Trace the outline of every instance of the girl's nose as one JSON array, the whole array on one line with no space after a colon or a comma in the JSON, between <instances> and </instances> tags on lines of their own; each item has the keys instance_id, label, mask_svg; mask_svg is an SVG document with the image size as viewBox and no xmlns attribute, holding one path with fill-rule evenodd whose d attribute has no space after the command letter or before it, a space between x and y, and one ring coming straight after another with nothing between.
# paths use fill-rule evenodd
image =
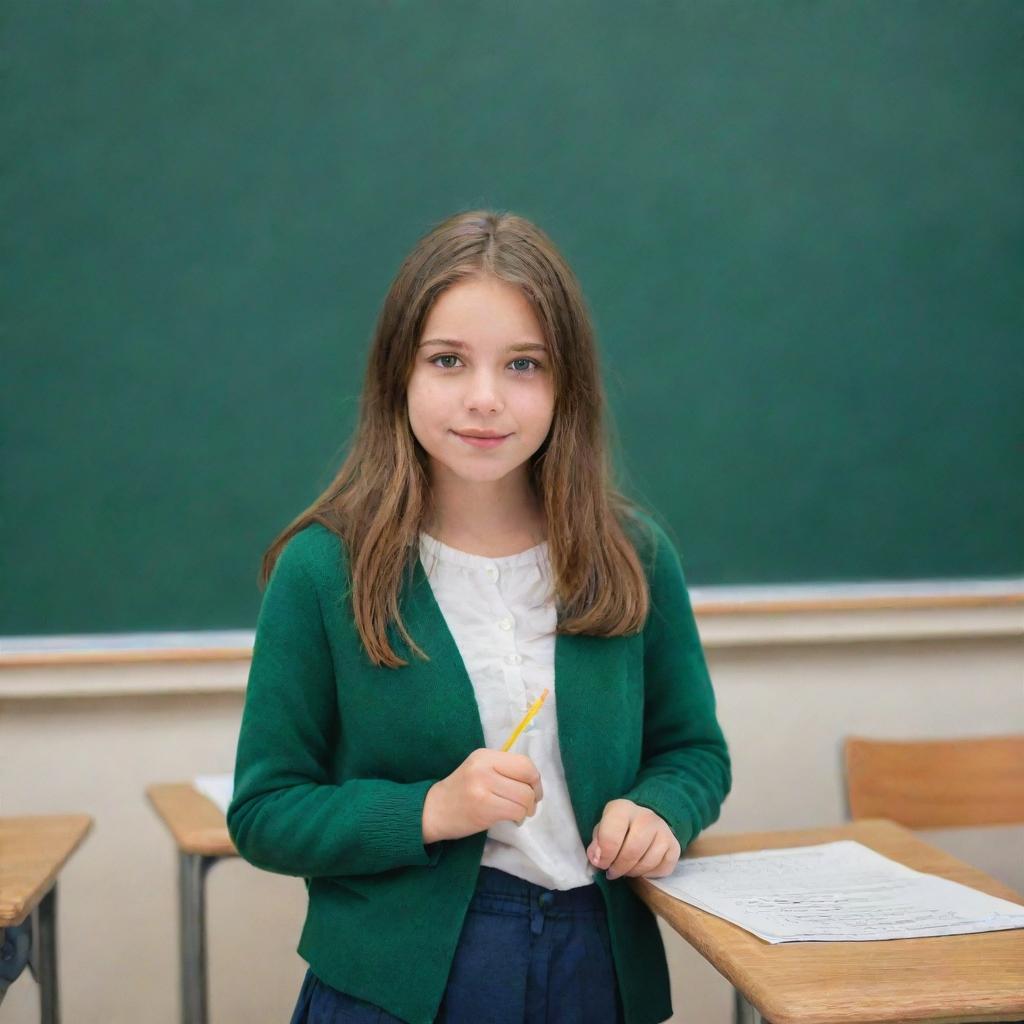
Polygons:
<instances>
[{"instance_id":1,"label":"girl's nose","mask_svg":"<svg viewBox=\"0 0 1024 1024\"><path fill-rule=\"evenodd\" d=\"M467 409L473 410L494 411L502 407L502 402L498 388L491 378L481 377L472 381L467 392L465 400Z\"/></svg>"}]
</instances>

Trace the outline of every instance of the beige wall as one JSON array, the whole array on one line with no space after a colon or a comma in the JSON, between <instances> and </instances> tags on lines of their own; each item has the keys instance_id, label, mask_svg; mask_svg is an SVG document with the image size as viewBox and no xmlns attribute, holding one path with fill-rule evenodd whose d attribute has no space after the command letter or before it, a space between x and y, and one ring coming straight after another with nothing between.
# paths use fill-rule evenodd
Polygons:
<instances>
[{"instance_id":1,"label":"beige wall","mask_svg":"<svg viewBox=\"0 0 1024 1024\"><path fill-rule=\"evenodd\" d=\"M77 1024L169 1024L178 1021L176 867L171 842L142 795L146 784L232 770L245 665L200 666L128 666L81 669L0 669L0 739L3 815L84 812L95 817L94 830L61 875L59 898L60 971L64 1019ZM782 643L766 642L719 619L700 621L734 764L734 789L713 832L808 827L838 822L842 816L838 755L840 739L847 732L886 737L980 735L1024 731L1024 649L1019 608L999 628L903 630L904 639L870 640L871 629L839 642L804 628ZM305 967L294 951L303 917L305 892L302 880L263 873L238 860L219 863L208 878L211 1023L288 1021ZM728 1024L731 1007L730 987L690 947L663 926L673 979L674 1022ZM1024 828L995 828L923 833L925 837L1024 892ZM4 1024L38 1021L38 992L26 973L10 990L0 1012ZM24 696L33 692L81 693L82 683L108 696ZM196 686L196 692L166 693L177 685Z\"/></svg>"}]
</instances>

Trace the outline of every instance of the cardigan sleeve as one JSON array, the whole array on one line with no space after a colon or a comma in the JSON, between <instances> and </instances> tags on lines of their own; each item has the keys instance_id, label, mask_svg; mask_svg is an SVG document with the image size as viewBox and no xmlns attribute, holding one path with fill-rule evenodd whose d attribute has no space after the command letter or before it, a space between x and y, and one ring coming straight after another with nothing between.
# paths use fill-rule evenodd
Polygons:
<instances>
[{"instance_id":1,"label":"cardigan sleeve","mask_svg":"<svg viewBox=\"0 0 1024 1024\"><path fill-rule=\"evenodd\" d=\"M264 593L258 619L236 755L233 796L227 811L227 829L240 855L255 866L278 873L306 877L373 873L408 865L435 866L442 852L444 841L423 846L422 813L427 792L437 779L405 783L373 778L352 778L337 784L331 777L332 756L339 736L335 672L315 586L303 562L304 540L300 531L282 549Z\"/></svg>"},{"instance_id":2,"label":"cardigan sleeve","mask_svg":"<svg viewBox=\"0 0 1024 1024\"><path fill-rule=\"evenodd\" d=\"M727 745L716 715L716 702L678 554L662 528L650 520L656 539L652 571L649 577L651 604L644 630L644 729L641 766L634 785L623 797L654 811L668 823L684 851L702 830L718 819L721 807L731 788L731 763Z\"/></svg>"}]
</instances>

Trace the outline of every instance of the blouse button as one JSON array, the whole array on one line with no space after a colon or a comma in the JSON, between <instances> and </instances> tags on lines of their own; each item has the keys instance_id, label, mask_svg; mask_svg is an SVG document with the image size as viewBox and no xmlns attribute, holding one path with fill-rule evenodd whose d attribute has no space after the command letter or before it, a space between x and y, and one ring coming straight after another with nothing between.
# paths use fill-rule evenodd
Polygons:
<instances>
[{"instance_id":1,"label":"blouse button","mask_svg":"<svg viewBox=\"0 0 1024 1024\"><path fill-rule=\"evenodd\" d=\"M506 617L498 623L502 630L511 630L513 623L511 618Z\"/></svg>"},{"instance_id":2,"label":"blouse button","mask_svg":"<svg viewBox=\"0 0 1024 1024\"><path fill-rule=\"evenodd\" d=\"M496 580L498 577L498 572L497 567L491 566L487 568L487 574L492 580Z\"/></svg>"},{"instance_id":3,"label":"blouse button","mask_svg":"<svg viewBox=\"0 0 1024 1024\"><path fill-rule=\"evenodd\" d=\"M506 658L507 663L512 664L517 664L521 663L522 657L518 654L513 654L511 655L507 655Z\"/></svg>"}]
</instances>

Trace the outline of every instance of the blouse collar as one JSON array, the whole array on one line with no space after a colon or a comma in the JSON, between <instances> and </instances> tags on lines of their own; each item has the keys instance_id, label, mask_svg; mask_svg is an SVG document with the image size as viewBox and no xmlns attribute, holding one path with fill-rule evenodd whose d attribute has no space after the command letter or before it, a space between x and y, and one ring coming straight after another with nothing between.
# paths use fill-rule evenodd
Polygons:
<instances>
[{"instance_id":1,"label":"blouse collar","mask_svg":"<svg viewBox=\"0 0 1024 1024\"><path fill-rule=\"evenodd\" d=\"M467 552L448 546L421 530L419 535L421 551L440 561L466 568L483 569L494 567L504 570L525 566L531 566L546 562L548 553L548 542L544 541L537 545L512 555L497 557L490 557Z\"/></svg>"}]
</instances>

